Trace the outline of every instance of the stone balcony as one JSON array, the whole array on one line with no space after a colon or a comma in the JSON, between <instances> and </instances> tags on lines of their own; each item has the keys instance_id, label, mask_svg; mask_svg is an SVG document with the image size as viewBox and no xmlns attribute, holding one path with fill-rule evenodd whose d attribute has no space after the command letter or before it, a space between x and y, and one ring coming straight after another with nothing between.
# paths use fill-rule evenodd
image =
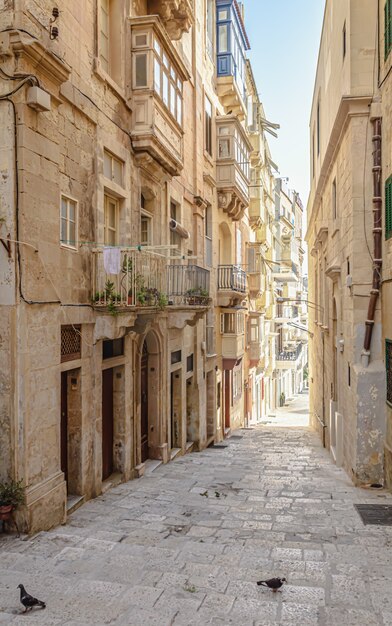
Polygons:
<instances>
[{"instance_id":1,"label":"stone balcony","mask_svg":"<svg viewBox=\"0 0 392 626\"><path fill-rule=\"evenodd\" d=\"M246 273L242 268L236 265L220 265L218 268L218 283L217 302L218 306L227 306L236 301L240 302L241 300L245 298L247 288Z\"/></svg>"},{"instance_id":2,"label":"stone balcony","mask_svg":"<svg viewBox=\"0 0 392 626\"><path fill-rule=\"evenodd\" d=\"M250 175L249 158L251 146L244 129L235 115L227 115L216 118L217 138L217 176L218 206L231 217L234 222L242 219L246 209L249 205L249 193Z\"/></svg>"},{"instance_id":3,"label":"stone balcony","mask_svg":"<svg viewBox=\"0 0 392 626\"><path fill-rule=\"evenodd\" d=\"M179 40L185 32L189 31L194 22L194 0L148 0L147 4L149 13L159 15L170 38L174 40Z\"/></svg>"},{"instance_id":4,"label":"stone balcony","mask_svg":"<svg viewBox=\"0 0 392 626\"><path fill-rule=\"evenodd\" d=\"M275 266L272 275L273 280L284 283L293 282L298 282L299 278L297 266L293 263L288 263L285 265Z\"/></svg>"},{"instance_id":5,"label":"stone balcony","mask_svg":"<svg viewBox=\"0 0 392 626\"><path fill-rule=\"evenodd\" d=\"M179 175L183 168L183 134L183 82L189 79L189 73L171 41L158 15L134 17L129 20L131 31L132 53L132 82L130 98L130 104L133 111L131 133L132 146L141 165L149 170L166 173L172 176Z\"/></svg>"}]
</instances>

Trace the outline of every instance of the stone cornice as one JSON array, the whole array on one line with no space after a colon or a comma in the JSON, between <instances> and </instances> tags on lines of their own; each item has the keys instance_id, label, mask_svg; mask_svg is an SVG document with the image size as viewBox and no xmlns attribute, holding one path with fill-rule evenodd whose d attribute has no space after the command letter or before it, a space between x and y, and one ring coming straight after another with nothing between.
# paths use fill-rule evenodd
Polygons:
<instances>
[{"instance_id":1,"label":"stone cornice","mask_svg":"<svg viewBox=\"0 0 392 626\"><path fill-rule=\"evenodd\" d=\"M70 75L71 68L53 52L49 50L37 39L25 33L15 30L11 30L2 34L2 54L6 56L6 43L4 38L8 36L9 51L14 54L17 62L16 73L28 71L31 72L31 65L40 74L42 74L53 83L58 86L67 81Z\"/></svg>"}]
</instances>

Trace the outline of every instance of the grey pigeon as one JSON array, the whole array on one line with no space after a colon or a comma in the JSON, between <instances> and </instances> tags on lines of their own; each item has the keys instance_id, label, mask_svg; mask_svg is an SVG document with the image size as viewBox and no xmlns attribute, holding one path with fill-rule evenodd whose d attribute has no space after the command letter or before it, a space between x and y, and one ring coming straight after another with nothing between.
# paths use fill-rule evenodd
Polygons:
<instances>
[{"instance_id":1,"label":"grey pigeon","mask_svg":"<svg viewBox=\"0 0 392 626\"><path fill-rule=\"evenodd\" d=\"M38 606L43 609L47 608L45 602L41 601L27 593L23 585L19 583L18 587L20 590L20 600L25 608L25 612L32 609L34 606Z\"/></svg>"},{"instance_id":2,"label":"grey pigeon","mask_svg":"<svg viewBox=\"0 0 392 626\"><path fill-rule=\"evenodd\" d=\"M272 579L265 580L261 580L257 582L257 585L261 586L265 586L269 588L274 592L275 592L282 587L283 583L286 582L286 578L270 578Z\"/></svg>"}]
</instances>

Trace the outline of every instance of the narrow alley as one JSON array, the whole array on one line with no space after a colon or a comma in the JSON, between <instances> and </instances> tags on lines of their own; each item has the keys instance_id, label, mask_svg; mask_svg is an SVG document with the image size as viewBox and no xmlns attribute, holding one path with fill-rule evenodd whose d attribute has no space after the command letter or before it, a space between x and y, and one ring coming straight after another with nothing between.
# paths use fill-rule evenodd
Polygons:
<instances>
[{"instance_id":1,"label":"narrow alley","mask_svg":"<svg viewBox=\"0 0 392 626\"><path fill-rule=\"evenodd\" d=\"M315 434L306 427L281 425L278 429L270 422L257 428L238 430L225 442L196 454L186 455L167 465L161 465L141 479L122 484L77 510L64 525L26 540L2 536L0 559L1 566L0 623L15 626L28 623L49 626L99 626L106 624L129 626L226 624L267 626L271 624L351 626L392 625L392 602L389 582L392 575L392 527L364 526L353 504L392 504L392 496L385 492L354 488L343 470L336 468ZM30 592L47 602L46 611L36 609L26 617L21 615L17 587L22 582ZM282 591L275 594L255 584L258 579L284 575L288 580ZM300 396L286 411L286 415L303 417L304 398ZM279 426L284 414L281 410L276 418Z\"/></svg>"}]
</instances>

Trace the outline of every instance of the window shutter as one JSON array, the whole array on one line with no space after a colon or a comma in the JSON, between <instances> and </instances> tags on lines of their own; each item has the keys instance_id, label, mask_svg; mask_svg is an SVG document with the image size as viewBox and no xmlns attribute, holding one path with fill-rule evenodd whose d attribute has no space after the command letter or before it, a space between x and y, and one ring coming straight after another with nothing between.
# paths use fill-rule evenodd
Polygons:
<instances>
[{"instance_id":1,"label":"window shutter","mask_svg":"<svg viewBox=\"0 0 392 626\"><path fill-rule=\"evenodd\" d=\"M256 270L256 252L254 248L254 247L249 246L251 247L248 247L248 273L254 273Z\"/></svg>"},{"instance_id":2,"label":"window shutter","mask_svg":"<svg viewBox=\"0 0 392 626\"><path fill-rule=\"evenodd\" d=\"M385 59L388 55L392 46L392 0L386 0L384 8L384 18L385 22L384 35L384 39Z\"/></svg>"},{"instance_id":3,"label":"window shutter","mask_svg":"<svg viewBox=\"0 0 392 626\"><path fill-rule=\"evenodd\" d=\"M224 315L222 312L220 315L220 330L221 334L224 334Z\"/></svg>"},{"instance_id":4,"label":"window shutter","mask_svg":"<svg viewBox=\"0 0 392 626\"><path fill-rule=\"evenodd\" d=\"M385 238L388 239L392 237L392 176L386 181L385 188Z\"/></svg>"}]
</instances>

